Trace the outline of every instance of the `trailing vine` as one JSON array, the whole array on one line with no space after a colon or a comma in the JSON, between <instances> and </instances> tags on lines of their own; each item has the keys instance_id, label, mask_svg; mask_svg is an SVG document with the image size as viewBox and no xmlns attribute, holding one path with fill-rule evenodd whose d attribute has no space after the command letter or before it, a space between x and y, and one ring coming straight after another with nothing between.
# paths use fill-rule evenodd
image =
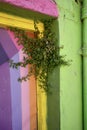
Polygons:
<instances>
[{"instance_id":1,"label":"trailing vine","mask_svg":"<svg viewBox=\"0 0 87 130\"><path fill-rule=\"evenodd\" d=\"M34 38L31 38L28 34L27 36L27 31L21 29L10 27L9 28L13 33L14 31L15 38L19 39L17 41L18 45L22 45L23 47L22 49L24 54L23 61L22 61L15 63L12 59L10 62L10 66L17 69L19 66L24 67L25 67L30 64L30 68L28 74L21 78L19 77L18 81L24 81L28 80L31 75L34 75L37 80L38 78L39 82L39 86L45 90L47 92L49 91L50 85L49 81L48 80L48 75L53 71L55 67L63 65L67 65L68 63L64 58L64 56L59 55L60 47L55 43L57 43L57 39L55 34L52 30L52 26L54 21L53 19L51 20L47 20L43 21L44 25L44 31L42 32L40 32L37 26L38 23L35 20L34 25L35 30L34 33Z\"/></svg>"}]
</instances>

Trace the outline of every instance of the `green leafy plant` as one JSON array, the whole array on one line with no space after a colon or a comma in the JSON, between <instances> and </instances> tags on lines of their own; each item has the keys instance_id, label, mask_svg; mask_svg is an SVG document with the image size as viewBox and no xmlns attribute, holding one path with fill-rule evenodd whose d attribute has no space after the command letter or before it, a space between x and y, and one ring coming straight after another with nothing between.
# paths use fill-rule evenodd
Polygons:
<instances>
[{"instance_id":1,"label":"green leafy plant","mask_svg":"<svg viewBox=\"0 0 87 130\"><path fill-rule=\"evenodd\" d=\"M23 47L22 49L24 54L23 61L21 61L17 63L11 60L10 62L10 66L17 69L19 66L24 67L25 67L29 64L30 64L30 68L28 74L23 77L18 79L20 81L26 81L32 75L34 75L37 80L38 78L39 82L39 86L45 90L47 92L49 91L50 85L49 81L48 80L48 74L50 74L55 68L55 67L63 65L68 65L68 62L63 58L66 56L63 56L59 55L60 47L55 43L57 43L57 39L55 34L52 30L52 26L54 21L52 18L51 20L47 20L43 21L44 25L44 31L42 32L40 32L37 26L38 23L35 20L34 25L35 30L34 33L34 38L31 38L28 34L27 36L27 31L16 28L14 28L10 27L9 29L14 32L15 38L19 39L17 41L18 45L22 45Z\"/></svg>"}]
</instances>

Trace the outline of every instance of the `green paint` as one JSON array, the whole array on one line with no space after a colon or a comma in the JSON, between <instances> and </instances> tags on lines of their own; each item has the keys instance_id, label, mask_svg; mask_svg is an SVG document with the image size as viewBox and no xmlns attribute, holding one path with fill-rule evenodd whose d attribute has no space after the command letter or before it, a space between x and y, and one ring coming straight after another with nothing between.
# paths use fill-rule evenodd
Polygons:
<instances>
[{"instance_id":1,"label":"green paint","mask_svg":"<svg viewBox=\"0 0 87 130\"><path fill-rule=\"evenodd\" d=\"M50 85L51 83L52 89L51 87L52 94L48 94L47 97L47 130L60 130L60 109L59 105L60 103L60 89L59 91L60 87L59 89L60 84L59 86L60 82L60 75L59 77L60 73L59 68L56 68L53 72L49 77ZM56 44L59 44L59 24L57 20L54 22L54 24L52 29L56 34L56 36L58 40L58 43Z\"/></svg>"},{"instance_id":2,"label":"green paint","mask_svg":"<svg viewBox=\"0 0 87 130\"><path fill-rule=\"evenodd\" d=\"M60 70L60 130L82 130L82 74L81 69L82 71L81 57L79 53L81 46L81 31L80 8L80 4L78 4L74 1L76 0L64 0L66 1L57 0L58 5L59 9L59 33L60 45L64 45L64 49L60 52L63 54L64 54L68 55L66 57L67 59L71 59L72 61L71 65L67 67L62 67Z\"/></svg>"},{"instance_id":3,"label":"green paint","mask_svg":"<svg viewBox=\"0 0 87 130\"><path fill-rule=\"evenodd\" d=\"M83 92L84 106L84 130L87 130L87 0L83 0L83 7L82 11L83 25Z\"/></svg>"},{"instance_id":4,"label":"green paint","mask_svg":"<svg viewBox=\"0 0 87 130\"><path fill-rule=\"evenodd\" d=\"M76 0L56 0L56 1L58 4L59 13L59 17L58 19L53 26L53 30L55 31L58 38L59 39L58 44L60 44L60 46L64 45L64 49L59 53L66 55L65 54L67 55L66 58L72 60L73 60L70 66L62 67L59 71L59 68L56 68L52 74L49 77L50 82L54 88L52 88L53 92L52 94L47 96L47 115L46 119L47 125L47 130L83 130L82 127L82 70L82 62L80 54L79 54L81 46L81 31L80 12L80 4L78 4L74 1ZM44 18L46 19L51 17L48 17L48 16L33 12L22 9L12 6L5 4L0 4L0 11L1 11L26 18L33 19L35 18L40 19ZM39 127L42 128L41 130L43 130L43 127L44 126ZM85 23L86 25L87 28L87 23ZM60 109L59 107L60 104ZM39 126L41 125L40 123ZM87 130L87 128L85 129L86 130Z\"/></svg>"}]
</instances>

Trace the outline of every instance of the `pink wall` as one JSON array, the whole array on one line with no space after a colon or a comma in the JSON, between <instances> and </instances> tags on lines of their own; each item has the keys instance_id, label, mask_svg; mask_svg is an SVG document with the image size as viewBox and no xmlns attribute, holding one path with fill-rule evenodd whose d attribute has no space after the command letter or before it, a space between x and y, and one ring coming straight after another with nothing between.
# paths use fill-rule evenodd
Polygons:
<instances>
[{"instance_id":1,"label":"pink wall","mask_svg":"<svg viewBox=\"0 0 87 130\"><path fill-rule=\"evenodd\" d=\"M10 3L10 4L21 7L22 8L28 9L34 11L42 13L50 16L57 17L58 17L58 13L57 6L52 0L0 0L2 2Z\"/></svg>"}]
</instances>

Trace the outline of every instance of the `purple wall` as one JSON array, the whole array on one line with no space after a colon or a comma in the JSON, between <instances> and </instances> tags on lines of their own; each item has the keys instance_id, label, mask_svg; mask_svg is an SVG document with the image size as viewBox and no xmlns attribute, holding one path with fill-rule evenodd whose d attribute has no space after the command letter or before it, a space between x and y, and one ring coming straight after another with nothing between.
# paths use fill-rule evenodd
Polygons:
<instances>
[{"instance_id":1,"label":"purple wall","mask_svg":"<svg viewBox=\"0 0 87 130\"><path fill-rule=\"evenodd\" d=\"M3 64L0 66L0 130L12 130L12 119L11 116L12 118L11 103L11 90L10 86L11 88L10 81L10 76L9 65L7 62Z\"/></svg>"},{"instance_id":2,"label":"purple wall","mask_svg":"<svg viewBox=\"0 0 87 130\"><path fill-rule=\"evenodd\" d=\"M19 67L17 70L10 67L8 61L10 59L14 60L15 62L22 61L24 55L21 47L20 48L15 44L17 44L16 41L18 39L15 39L13 33L4 29L0 29L0 130L34 130L33 127L36 128L37 124L36 115L36 97L33 95L36 94L36 90L34 89L32 90L35 90L34 93L31 93L31 87L33 87L33 84L34 80L28 80L27 82L23 82L21 83L17 81L18 78L26 75L29 69L29 66L25 67L27 68ZM31 108L31 104L32 100L33 102L32 111ZM33 122L33 126L31 129L32 124ZM36 85L35 86L36 88Z\"/></svg>"},{"instance_id":3,"label":"purple wall","mask_svg":"<svg viewBox=\"0 0 87 130\"><path fill-rule=\"evenodd\" d=\"M17 70L10 68L8 61L10 59L13 57L14 61L16 59L18 62L18 50L15 45L7 31L4 29L0 29L0 130L22 130L22 126L21 105L21 89L20 84L17 80L17 79L20 75L20 72L17 73Z\"/></svg>"}]
</instances>

